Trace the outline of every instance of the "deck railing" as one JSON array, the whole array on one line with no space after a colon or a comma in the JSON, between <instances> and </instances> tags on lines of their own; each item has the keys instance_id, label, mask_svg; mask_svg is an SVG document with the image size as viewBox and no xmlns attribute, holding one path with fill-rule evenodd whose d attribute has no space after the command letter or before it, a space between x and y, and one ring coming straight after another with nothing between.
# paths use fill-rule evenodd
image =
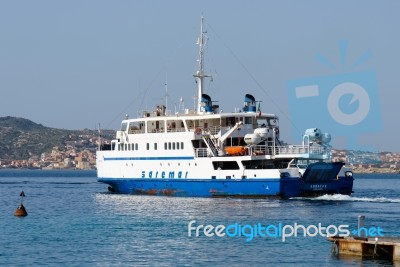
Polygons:
<instances>
[{"instance_id":1,"label":"deck railing","mask_svg":"<svg viewBox=\"0 0 400 267\"><path fill-rule=\"evenodd\" d=\"M263 155L278 155L299 154L305 154L322 155L328 152L326 148L322 147L319 147L300 145L276 146L274 147L262 145L258 145L253 147L252 148L253 153Z\"/></svg>"},{"instance_id":2,"label":"deck railing","mask_svg":"<svg viewBox=\"0 0 400 267\"><path fill-rule=\"evenodd\" d=\"M194 132L197 131L195 130L199 128L203 131L202 132L208 133L212 135L217 135L221 130L221 126L212 126L210 127L205 128L203 127L188 127L188 129L190 132Z\"/></svg>"},{"instance_id":3,"label":"deck railing","mask_svg":"<svg viewBox=\"0 0 400 267\"><path fill-rule=\"evenodd\" d=\"M313 156L318 156L320 157L325 155L328 156L329 154L329 149L322 147L307 146L299 145L277 146L276 147L261 145L257 145L249 148L249 154L254 155L259 155L280 156L291 155L296 156L304 155ZM208 148L195 148L196 157L207 157L212 156Z\"/></svg>"},{"instance_id":4,"label":"deck railing","mask_svg":"<svg viewBox=\"0 0 400 267\"><path fill-rule=\"evenodd\" d=\"M185 132L186 131L185 128L170 128L172 129L167 129L167 132Z\"/></svg>"},{"instance_id":5,"label":"deck railing","mask_svg":"<svg viewBox=\"0 0 400 267\"><path fill-rule=\"evenodd\" d=\"M143 130L129 129L128 133L131 134L141 134L145 133L145 132L144 128Z\"/></svg>"},{"instance_id":6,"label":"deck railing","mask_svg":"<svg viewBox=\"0 0 400 267\"><path fill-rule=\"evenodd\" d=\"M208 148L197 148L196 150L195 148L196 156L197 157L209 157L209 153Z\"/></svg>"}]
</instances>

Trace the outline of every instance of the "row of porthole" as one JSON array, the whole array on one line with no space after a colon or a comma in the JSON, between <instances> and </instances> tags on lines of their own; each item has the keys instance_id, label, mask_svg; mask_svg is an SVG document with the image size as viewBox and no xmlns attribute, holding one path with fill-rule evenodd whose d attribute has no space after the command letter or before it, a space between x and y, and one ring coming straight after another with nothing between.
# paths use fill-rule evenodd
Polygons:
<instances>
[{"instance_id":1,"label":"row of porthole","mask_svg":"<svg viewBox=\"0 0 400 267\"><path fill-rule=\"evenodd\" d=\"M164 149L167 150L180 150L184 149L184 142L165 142L164 145Z\"/></svg>"},{"instance_id":2,"label":"row of porthole","mask_svg":"<svg viewBox=\"0 0 400 267\"><path fill-rule=\"evenodd\" d=\"M127 151L138 150L138 145L137 143L133 143L123 144L119 143L121 144L118 144L118 150L121 151Z\"/></svg>"},{"instance_id":3,"label":"row of porthole","mask_svg":"<svg viewBox=\"0 0 400 267\"><path fill-rule=\"evenodd\" d=\"M164 149L167 150L183 150L184 148L184 142L165 142L164 145ZM136 143L127 143L123 144L122 143L118 144L118 150L121 151L129 151L138 150L138 144ZM155 151L156 150L158 149L158 144L156 143L155 142L153 147ZM149 150L150 150L150 143L146 143L146 149Z\"/></svg>"},{"instance_id":4,"label":"row of porthole","mask_svg":"<svg viewBox=\"0 0 400 267\"><path fill-rule=\"evenodd\" d=\"M189 161L188 166L191 166L190 162ZM181 166L181 163L178 163L178 166ZM197 163L194 163L194 166L197 166ZM160 161L160 166L162 166L163 165ZM168 163L168 166L170 166L170 163Z\"/></svg>"},{"instance_id":5,"label":"row of porthole","mask_svg":"<svg viewBox=\"0 0 400 267\"><path fill-rule=\"evenodd\" d=\"M164 145L164 150L180 150L184 149L184 143L182 142L165 142ZM154 143L154 147L153 145L154 150L158 150L158 143ZM150 143L146 143L146 149L149 150L150 150Z\"/></svg>"}]
</instances>

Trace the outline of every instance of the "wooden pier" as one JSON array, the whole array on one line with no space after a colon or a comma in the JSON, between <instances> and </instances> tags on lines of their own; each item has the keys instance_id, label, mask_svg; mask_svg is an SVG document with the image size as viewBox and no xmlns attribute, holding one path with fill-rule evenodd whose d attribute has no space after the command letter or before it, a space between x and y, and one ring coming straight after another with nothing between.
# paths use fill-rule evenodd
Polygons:
<instances>
[{"instance_id":1,"label":"wooden pier","mask_svg":"<svg viewBox=\"0 0 400 267\"><path fill-rule=\"evenodd\" d=\"M373 237L368 238L368 237L351 236L347 237L332 236L327 238L332 244L332 253L338 255L345 255L356 256L369 257L378 259L382 259L380 258L396 261L400 261L400 238L394 237L381 237L377 238Z\"/></svg>"}]
</instances>

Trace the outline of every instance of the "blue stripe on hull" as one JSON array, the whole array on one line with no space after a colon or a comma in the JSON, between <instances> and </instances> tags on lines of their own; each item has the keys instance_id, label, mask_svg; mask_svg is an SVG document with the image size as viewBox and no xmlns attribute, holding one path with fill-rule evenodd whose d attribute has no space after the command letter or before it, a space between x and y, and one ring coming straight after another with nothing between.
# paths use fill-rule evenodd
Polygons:
<instances>
[{"instance_id":1,"label":"blue stripe on hull","mask_svg":"<svg viewBox=\"0 0 400 267\"><path fill-rule=\"evenodd\" d=\"M128 161L151 160L192 160L195 158L192 156L181 156L179 157L109 157L104 158L104 161Z\"/></svg>"},{"instance_id":2,"label":"blue stripe on hull","mask_svg":"<svg viewBox=\"0 0 400 267\"><path fill-rule=\"evenodd\" d=\"M265 179L249 180L251 179L237 180L220 180L216 179L202 180L184 179L186 180L166 179L143 179L135 178L131 179L127 178L120 179L110 178L98 178L99 182L109 184L116 193L131 194L160 195L196 197L270 197L275 196L287 198L300 195L301 182L299 178L287 178Z\"/></svg>"}]
</instances>

